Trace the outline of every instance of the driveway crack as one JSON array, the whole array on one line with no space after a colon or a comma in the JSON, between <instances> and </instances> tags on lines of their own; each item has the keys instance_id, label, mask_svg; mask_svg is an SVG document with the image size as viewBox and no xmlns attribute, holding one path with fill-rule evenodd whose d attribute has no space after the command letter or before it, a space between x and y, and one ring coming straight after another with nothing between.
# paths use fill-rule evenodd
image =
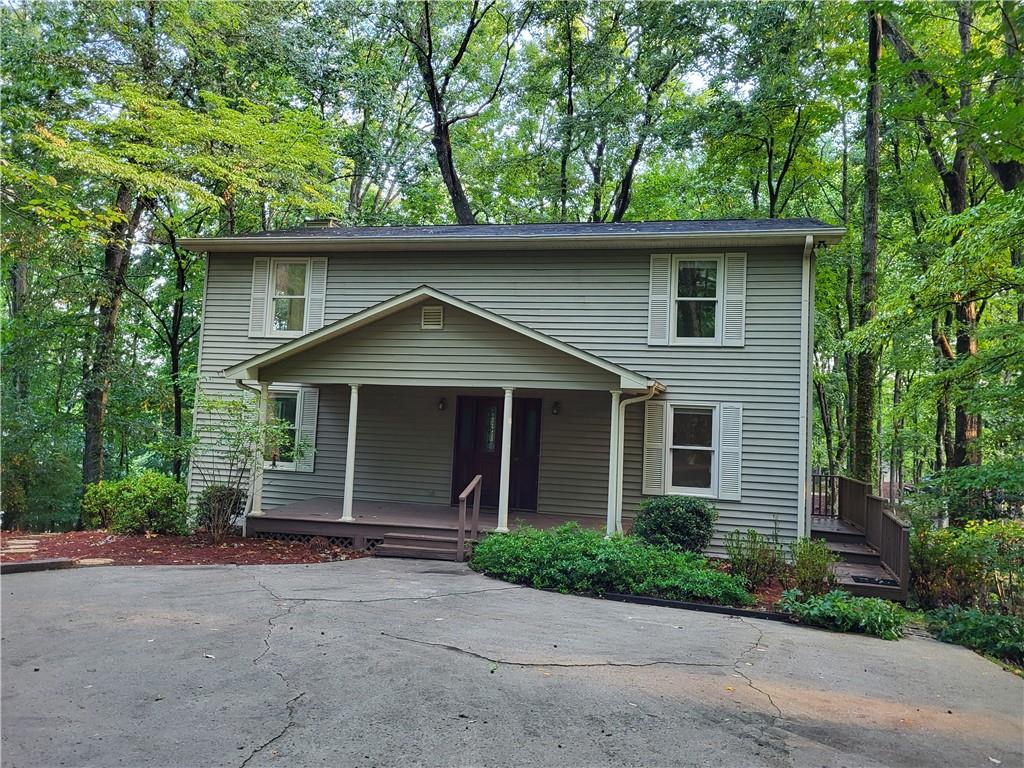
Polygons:
<instances>
[{"instance_id":1,"label":"driveway crack","mask_svg":"<svg viewBox=\"0 0 1024 768\"><path fill-rule=\"evenodd\" d=\"M741 666L744 662L746 657L761 645L764 633L761 628L750 623L742 617L737 617L741 623L749 626L757 632L757 637L751 645L738 656L733 666L734 672L746 681L747 685L753 690L764 696L776 712L779 719L783 719L783 715L781 710L772 697L770 693L757 686L750 677L742 670Z\"/></svg>"},{"instance_id":2,"label":"driveway crack","mask_svg":"<svg viewBox=\"0 0 1024 768\"><path fill-rule=\"evenodd\" d=\"M267 618L267 629L263 637L264 649L251 661L255 665L259 665L260 661L272 650L271 640L276 620L288 615L306 601L302 600L291 600L283 598L256 577L256 584L276 600L285 604L285 609ZM291 728L296 725L295 716L298 702L306 695L306 691L301 691L284 703L287 714L287 720L280 730L269 739L256 746L240 764L238 768L245 768L255 756L285 736ZM274 673L278 676L287 688L295 688L287 677L280 671L274 669Z\"/></svg>"},{"instance_id":3,"label":"driveway crack","mask_svg":"<svg viewBox=\"0 0 1024 768\"><path fill-rule=\"evenodd\" d=\"M449 644L429 641L397 635L382 631L381 635L397 640L433 647L445 649L497 665L524 667L579 668L620 667L646 667L664 665L688 667L718 668L728 668L734 665L722 663L689 662L670 660L658 660L643 662L616 662L612 661L594 662L559 662L553 661L547 662L517 661L488 656L481 653Z\"/></svg>"}]
</instances>

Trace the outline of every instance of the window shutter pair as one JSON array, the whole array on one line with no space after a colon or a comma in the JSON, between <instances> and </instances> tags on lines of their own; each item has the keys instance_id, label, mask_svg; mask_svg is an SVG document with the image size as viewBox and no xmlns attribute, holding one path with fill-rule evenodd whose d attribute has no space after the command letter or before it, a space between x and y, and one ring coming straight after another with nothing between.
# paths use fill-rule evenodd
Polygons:
<instances>
[{"instance_id":1,"label":"window shutter pair","mask_svg":"<svg viewBox=\"0 0 1024 768\"><path fill-rule=\"evenodd\" d=\"M723 321L722 346L744 346L746 272L746 253L726 253L724 259L724 275L718 277L724 284L722 315ZM670 343L673 308L672 285L672 254L652 254L650 265L648 345L666 345Z\"/></svg>"},{"instance_id":2,"label":"window shutter pair","mask_svg":"<svg viewBox=\"0 0 1024 768\"><path fill-rule=\"evenodd\" d=\"M253 260L249 337L264 337L268 335L267 328L268 319L267 314L269 299L271 277L270 272L270 259L266 257L257 257ZM319 329L324 325L328 259L323 256L309 259L309 294L307 298L307 321L304 329L306 333Z\"/></svg>"},{"instance_id":3,"label":"window shutter pair","mask_svg":"<svg viewBox=\"0 0 1024 768\"><path fill-rule=\"evenodd\" d=\"M299 412L297 416L297 441L303 449L302 453L295 463L295 470L302 472L314 472L318 411L319 389L315 387L304 387L300 390L299 403Z\"/></svg>"},{"instance_id":4,"label":"window shutter pair","mask_svg":"<svg viewBox=\"0 0 1024 768\"><path fill-rule=\"evenodd\" d=\"M669 450L670 406L669 402L648 400L645 404L642 482L642 492L646 495L664 495L669 484L670 462ZM718 464L717 499L739 501L741 496L742 416L742 404L722 403L718 408L719 419L717 460Z\"/></svg>"}]
</instances>

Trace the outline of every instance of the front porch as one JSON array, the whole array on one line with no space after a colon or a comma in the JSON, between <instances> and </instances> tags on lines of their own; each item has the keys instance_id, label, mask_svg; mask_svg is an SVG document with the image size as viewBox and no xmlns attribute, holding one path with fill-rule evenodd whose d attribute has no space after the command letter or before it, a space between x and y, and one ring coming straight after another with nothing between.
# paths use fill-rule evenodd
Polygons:
<instances>
[{"instance_id":1,"label":"front porch","mask_svg":"<svg viewBox=\"0 0 1024 768\"><path fill-rule=\"evenodd\" d=\"M315 497L247 516L246 535L280 537L307 540L317 537L323 537L353 548L374 550L386 544L447 553L454 548L440 545L454 543L459 528L459 510L457 506L408 502L379 501L354 499L352 505L352 521L340 519L344 499L336 497ZM553 528L569 522L577 522L583 527L605 531L605 518L593 515L549 514L538 512L511 510L508 517L511 528L520 523L537 528ZM499 526L496 509L480 509L479 528L481 534L492 532ZM632 524L632 518L625 518L622 524L627 531ZM416 547L415 542L431 544Z\"/></svg>"}]
</instances>

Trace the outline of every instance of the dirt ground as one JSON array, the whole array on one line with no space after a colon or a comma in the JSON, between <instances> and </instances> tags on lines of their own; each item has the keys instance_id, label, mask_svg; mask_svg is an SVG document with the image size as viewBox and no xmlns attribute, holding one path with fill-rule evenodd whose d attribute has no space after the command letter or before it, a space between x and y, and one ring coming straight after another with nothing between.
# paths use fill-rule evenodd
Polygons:
<instances>
[{"instance_id":1,"label":"dirt ground","mask_svg":"<svg viewBox=\"0 0 1024 768\"><path fill-rule=\"evenodd\" d=\"M315 539L309 543L229 536L221 545L215 545L204 533L187 536L143 535L115 535L101 530L45 534L6 532L0 533L0 560L7 561L64 558L75 560L109 560L112 565L211 565L308 564L350 559L360 557L362 553L330 545L325 539Z\"/></svg>"}]
</instances>

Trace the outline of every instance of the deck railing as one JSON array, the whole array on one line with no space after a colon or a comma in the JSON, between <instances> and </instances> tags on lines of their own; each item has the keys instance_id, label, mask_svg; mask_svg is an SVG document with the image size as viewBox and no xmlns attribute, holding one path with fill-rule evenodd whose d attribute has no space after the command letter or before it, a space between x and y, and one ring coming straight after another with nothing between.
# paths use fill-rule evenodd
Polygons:
<instances>
[{"instance_id":1,"label":"deck railing","mask_svg":"<svg viewBox=\"0 0 1024 768\"><path fill-rule=\"evenodd\" d=\"M893 513L886 499L873 495L870 484L840 476L838 514L840 519L858 528L864 532L866 542L879 550L881 563L892 572L899 582L900 594L897 599L906 600L909 580L909 545L910 527Z\"/></svg>"},{"instance_id":2,"label":"deck railing","mask_svg":"<svg viewBox=\"0 0 1024 768\"><path fill-rule=\"evenodd\" d=\"M811 514L816 516L835 517L838 513L838 491L839 475L816 472L812 473L812 490L811 497L812 501Z\"/></svg>"},{"instance_id":3,"label":"deck railing","mask_svg":"<svg viewBox=\"0 0 1024 768\"><path fill-rule=\"evenodd\" d=\"M467 521L467 501L470 495L473 495L470 540L475 542L478 537L479 528L480 494L483 475L477 474L466 487L459 496L459 525L457 535L457 541L456 558L458 562L464 562L466 553L466 546L465 537Z\"/></svg>"}]
</instances>

